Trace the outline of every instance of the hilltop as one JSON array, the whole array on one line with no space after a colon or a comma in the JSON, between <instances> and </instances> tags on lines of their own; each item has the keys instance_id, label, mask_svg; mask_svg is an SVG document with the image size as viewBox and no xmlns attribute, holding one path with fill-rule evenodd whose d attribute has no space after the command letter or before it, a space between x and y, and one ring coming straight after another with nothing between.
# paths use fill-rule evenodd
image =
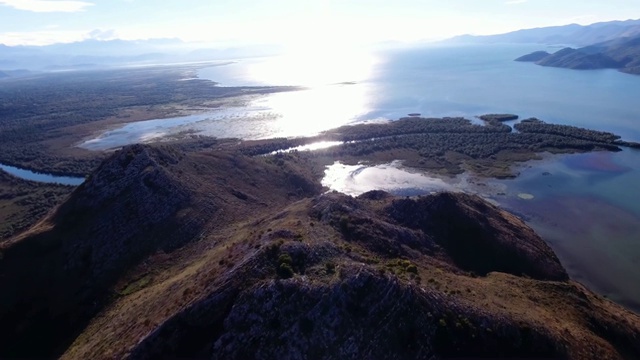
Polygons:
<instances>
[{"instance_id":1,"label":"hilltop","mask_svg":"<svg viewBox=\"0 0 640 360\"><path fill-rule=\"evenodd\" d=\"M391 358L516 357L529 356L580 359L619 359L640 357L640 317L572 282L551 249L522 220L473 195L444 193L414 198L400 198L377 190L354 198L335 193L324 193L318 180L323 168L317 159L303 153L250 157L235 149L216 149L185 152L182 145L134 145L112 154L63 202L32 228L1 245L0 286L5 290L0 297L0 356L83 358L149 358L202 357L226 359L265 358ZM528 126L546 129L542 124L533 122Z\"/></svg>"}]
</instances>

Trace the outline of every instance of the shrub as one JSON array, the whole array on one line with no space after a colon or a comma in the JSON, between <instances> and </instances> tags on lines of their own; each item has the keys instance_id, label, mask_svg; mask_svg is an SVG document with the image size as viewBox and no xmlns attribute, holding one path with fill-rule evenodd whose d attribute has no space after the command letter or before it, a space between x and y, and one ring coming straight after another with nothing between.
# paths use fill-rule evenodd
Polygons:
<instances>
[{"instance_id":1,"label":"shrub","mask_svg":"<svg viewBox=\"0 0 640 360\"><path fill-rule=\"evenodd\" d=\"M336 265L334 263L330 262L325 264L325 269L327 274L333 274L335 273L335 269Z\"/></svg>"},{"instance_id":2,"label":"shrub","mask_svg":"<svg viewBox=\"0 0 640 360\"><path fill-rule=\"evenodd\" d=\"M284 279L291 278L294 273L292 266L293 261L291 257L288 253L283 253L278 257L277 274L279 277Z\"/></svg>"},{"instance_id":3,"label":"shrub","mask_svg":"<svg viewBox=\"0 0 640 360\"><path fill-rule=\"evenodd\" d=\"M340 230L343 234L344 236L349 235L351 229L350 222L351 222L349 217L347 216L341 216L339 220L339 226Z\"/></svg>"},{"instance_id":4,"label":"shrub","mask_svg":"<svg viewBox=\"0 0 640 360\"><path fill-rule=\"evenodd\" d=\"M294 273L293 269L290 264L284 263L282 263L278 266L277 273L280 278L287 279L292 277Z\"/></svg>"},{"instance_id":5,"label":"shrub","mask_svg":"<svg viewBox=\"0 0 640 360\"><path fill-rule=\"evenodd\" d=\"M406 267L406 271L412 273L417 274L418 272L418 270L416 266L417 265L411 264Z\"/></svg>"},{"instance_id":6,"label":"shrub","mask_svg":"<svg viewBox=\"0 0 640 360\"><path fill-rule=\"evenodd\" d=\"M285 263L290 265L294 262L293 261L291 257L288 253L284 253L280 255L278 259L278 263L283 264L281 263Z\"/></svg>"}]
</instances>

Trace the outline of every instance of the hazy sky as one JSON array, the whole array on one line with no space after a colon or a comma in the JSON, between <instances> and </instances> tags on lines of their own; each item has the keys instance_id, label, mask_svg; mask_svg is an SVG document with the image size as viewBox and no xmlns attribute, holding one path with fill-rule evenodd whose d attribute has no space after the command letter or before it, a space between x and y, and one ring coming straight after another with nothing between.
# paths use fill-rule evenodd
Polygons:
<instances>
[{"instance_id":1,"label":"hazy sky","mask_svg":"<svg viewBox=\"0 0 640 360\"><path fill-rule=\"evenodd\" d=\"M367 43L391 40L408 41L443 38L464 33L483 34L501 33L517 29L573 23L587 24L602 21L640 18L640 0L385 0L180 0L170 1L148 0L87 0L65 1L43 0L0 0L0 42L8 45L68 42L90 38L109 39L179 38L186 41L200 41L224 44L235 43L277 43L285 45L297 45L303 43Z\"/></svg>"}]
</instances>

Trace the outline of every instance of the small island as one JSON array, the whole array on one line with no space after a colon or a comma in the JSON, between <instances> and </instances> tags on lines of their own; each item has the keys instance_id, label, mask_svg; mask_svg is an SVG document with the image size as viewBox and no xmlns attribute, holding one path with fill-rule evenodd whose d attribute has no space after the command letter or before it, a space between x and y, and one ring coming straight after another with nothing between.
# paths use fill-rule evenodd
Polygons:
<instances>
[{"instance_id":1,"label":"small island","mask_svg":"<svg viewBox=\"0 0 640 360\"><path fill-rule=\"evenodd\" d=\"M497 121L502 122L516 120L520 117L519 116L514 114L487 114L483 115L480 115L479 118L485 121L491 122L492 121Z\"/></svg>"}]
</instances>

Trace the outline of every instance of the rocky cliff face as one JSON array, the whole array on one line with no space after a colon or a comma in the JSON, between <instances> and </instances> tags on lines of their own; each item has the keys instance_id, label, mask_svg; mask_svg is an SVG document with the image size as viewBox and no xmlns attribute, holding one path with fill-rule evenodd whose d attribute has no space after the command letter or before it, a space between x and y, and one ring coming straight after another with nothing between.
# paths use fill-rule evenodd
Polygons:
<instances>
[{"instance_id":1,"label":"rocky cliff face","mask_svg":"<svg viewBox=\"0 0 640 360\"><path fill-rule=\"evenodd\" d=\"M29 232L5 245L0 263L0 286L17 291L0 295L0 326L3 333L0 356L49 356L61 354L63 359L106 358L202 358L225 359L270 358L308 359L522 357L589 359L616 359L640 357L640 318L571 281L550 248L522 221L475 196L460 194L439 194L416 198L397 198L378 190L355 198L335 193L321 194L306 158L297 154L257 158L225 153L182 154L173 148L133 146L114 155L65 203Z\"/></svg>"}]
</instances>

